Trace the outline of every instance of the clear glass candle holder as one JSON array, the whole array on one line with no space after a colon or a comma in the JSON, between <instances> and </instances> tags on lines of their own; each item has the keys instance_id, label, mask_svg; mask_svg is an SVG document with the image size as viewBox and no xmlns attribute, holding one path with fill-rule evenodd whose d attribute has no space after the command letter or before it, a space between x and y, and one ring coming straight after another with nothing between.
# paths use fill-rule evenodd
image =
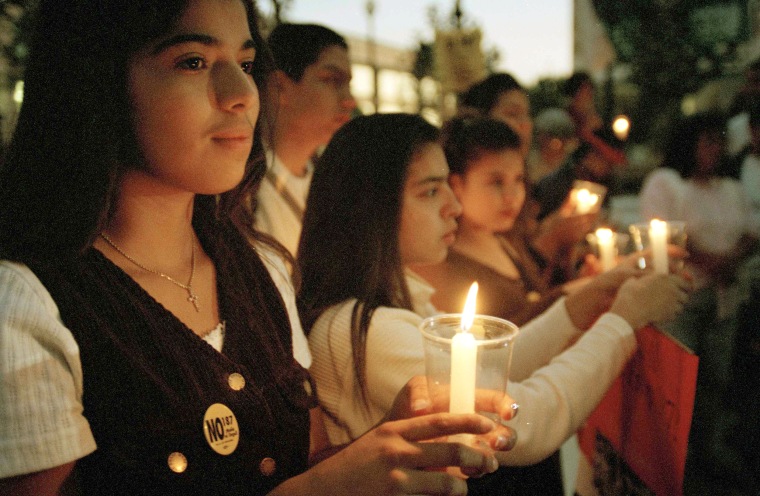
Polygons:
<instances>
[{"instance_id":1,"label":"clear glass candle holder","mask_svg":"<svg viewBox=\"0 0 760 496\"><path fill-rule=\"evenodd\" d=\"M419 326L424 339L425 361L427 380L430 397L434 405L450 405L450 411L462 413L479 411L474 404L457 404L456 399L452 403L452 383L461 382L464 375L472 378L473 397L483 394L500 401L506 394L514 339L519 331L515 324L504 319L482 315L475 315L472 326L469 331L472 335L475 349L473 359L464 368L472 367L472 370L460 371L452 379L452 344L456 334L461 331L462 314L442 314L425 319ZM478 412L493 419L499 421L491 412ZM457 385L453 394L462 394L456 392Z\"/></svg>"},{"instance_id":2,"label":"clear glass candle holder","mask_svg":"<svg viewBox=\"0 0 760 496\"><path fill-rule=\"evenodd\" d=\"M629 228L632 243L635 250L645 252L645 256L641 257L639 261L639 266L642 270L647 267L654 267L656 271L664 273L682 269L684 264L683 258L674 258L669 256L666 247L664 253L662 244L669 245L674 245L685 249L687 240L686 223L682 221L660 221L656 219L652 221L632 224ZM661 230L658 234L657 226L652 223L660 223Z\"/></svg>"},{"instance_id":3,"label":"clear glass candle holder","mask_svg":"<svg viewBox=\"0 0 760 496\"><path fill-rule=\"evenodd\" d=\"M593 232L586 235L586 240L591 250L600 262L603 271L610 270L616 266L618 257L627 253L628 248L630 241L630 235L623 233L619 233L607 228L601 228Z\"/></svg>"}]
</instances>

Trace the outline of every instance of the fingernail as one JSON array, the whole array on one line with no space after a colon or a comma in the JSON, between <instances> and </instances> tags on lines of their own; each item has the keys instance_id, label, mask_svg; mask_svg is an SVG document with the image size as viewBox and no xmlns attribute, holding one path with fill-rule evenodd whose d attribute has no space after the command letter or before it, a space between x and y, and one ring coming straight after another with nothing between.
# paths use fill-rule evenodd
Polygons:
<instances>
[{"instance_id":1,"label":"fingernail","mask_svg":"<svg viewBox=\"0 0 760 496\"><path fill-rule=\"evenodd\" d=\"M499 464L496 458L492 456L490 458L489 456L488 467L489 473L493 473L494 472L499 468Z\"/></svg>"},{"instance_id":2,"label":"fingernail","mask_svg":"<svg viewBox=\"0 0 760 496\"><path fill-rule=\"evenodd\" d=\"M508 437L507 441L507 445L505 446L504 450L512 450L515 446L517 442L518 437L516 432L513 431L512 435Z\"/></svg>"},{"instance_id":3,"label":"fingernail","mask_svg":"<svg viewBox=\"0 0 760 496\"><path fill-rule=\"evenodd\" d=\"M515 402L510 405L510 409L511 408L513 412L512 417L513 418L518 414L519 410L520 407L518 403Z\"/></svg>"},{"instance_id":4,"label":"fingernail","mask_svg":"<svg viewBox=\"0 0 760 496\"><path fill-rule=\"evenodd\" d=\"M499 435L496 440L495 445L495 449L500 450L505 449L508 445L509 441L508 437L503 435Z\"/></svg>"},{"instance_id":5,"label":"fingernail","mask_svg":"<svg viewBox=\"0 0 760 496\"><path fill-rule=\"evenodd\" d=\"M430 407L431 404L429 400L423 399L418 399L413 402L412 408L414 412L416 412L424 410Z\"/></svg>"}]
</instances>

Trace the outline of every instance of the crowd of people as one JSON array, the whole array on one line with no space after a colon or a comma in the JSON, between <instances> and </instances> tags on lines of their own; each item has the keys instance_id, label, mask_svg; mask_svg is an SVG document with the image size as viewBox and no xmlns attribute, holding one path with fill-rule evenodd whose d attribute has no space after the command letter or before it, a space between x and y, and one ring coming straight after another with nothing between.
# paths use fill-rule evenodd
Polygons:
<instances>
[{"instance_id":1,"label":"crowd of people","mask_svg":"<svg viewBox=\"0 0 760 496\"><path fill-rule=\"evenodd\" d=\"M565 491L557 450L582 426L637 349L637 331L655 322L698 353L702 362L693 432L694 460L705 458L729 433L752 433L756 426L736 416L730 425L716 418L735 372L731 367L750 292L760 290L754 274L758 220L758 107L749 109L753 145L733 162L723 161L725 117L698 115L674 126L673 150L642 188L642 217L685 221L690 229L687 249L671 246L669 254L688 263L664 275L638 264L648 251L619 256L613 269L604 270L584 240L589 231L605 222L606 202L590 212L576 212L571 192L575 180L591 181L614 193L614 174L627 158L595 109L593 79L578 73L567 80L568 108L545 109L534 119L527 91L510 74L494 73L459 95L460 111L439 128L417 115L401 113L360 116L350 91L351 69L347 40L324 25L286 23L262 34L253 0L102 0L96 9L89 0L40 0L26 71L24 103L0 175L0 495L461 494L562 495ZM479 312L519 324L506 396L477 395L476 414L456 414L431 399L427 388L421 321L442 312L459 312L471 281L482 284ZM745 464L758 463L745 448Z\"/></svg>"}]
</instances>

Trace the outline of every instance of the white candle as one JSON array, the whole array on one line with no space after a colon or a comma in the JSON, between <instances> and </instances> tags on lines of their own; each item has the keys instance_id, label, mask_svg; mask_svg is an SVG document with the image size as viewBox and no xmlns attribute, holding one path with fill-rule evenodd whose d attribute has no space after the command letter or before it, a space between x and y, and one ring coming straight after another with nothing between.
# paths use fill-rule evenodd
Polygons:
<instances>
[{"instance_id":1,"label":"white candle","mask_svg":"<svg viewBox=\"0 0 760 496\"><path fill-rule=\"evenodd\" d=\"M451 381L450 404L449 409L451 413L475 413L475 386L477 355L477 343L471 332L463 331L458 333L452 338L451 361Z\"/></svg>"},{"instance_id":2,"label":"white candle","mask_svg":"<svg viewBox=\"0 0 760 496\"><path fill-rule=\"evenodd\" d=\"M607 271L615 267L616 256L615 235L609 228L600 228L596 230L596 237L599 253L601 266L603 271Z\"/></svg>"},{"instance_id":3,"label":"white candle","mask_svg":"<svg viewBox=\"0 0 760 496\"><path fill-rule=\"evenodd\" d=\"M652 252L653 265L656 273L660 273L667 274L669 271L667 249L667 240L668 230L667 223L653 218L650 223L649 232L650 245Z\"/></svg>"},{"instance_id":4,"label":"white candle","mask_svg":"<svg viewBox=\"0 0 760 496\"><path fill-rule=\"evenodd\" d=\"M477 361L477 342L473 334L469 330L474 320L475 300L478 288L477 283L473 283L469 292L462 317L461 331L454 335L451 342L451 360L450 397L449 412L454 413L475 413L475 396Z\"/></svg>"}]
</instances>

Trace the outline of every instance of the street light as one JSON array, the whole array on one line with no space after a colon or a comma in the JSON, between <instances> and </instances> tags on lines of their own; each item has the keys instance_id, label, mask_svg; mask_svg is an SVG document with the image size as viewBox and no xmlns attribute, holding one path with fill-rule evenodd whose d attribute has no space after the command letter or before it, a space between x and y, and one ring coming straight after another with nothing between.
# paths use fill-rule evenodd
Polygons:
<instances>
[{"instance_id":1,"label":"street light","mask_svg":"<svg viewBox=\"0 0 760 496\"><path fill-rule=\"evenodd\" d=\"M377 55L376 50L374 18L375 8L375 4L374 0L367 0L365 6L367 14L367 41L368 61L372 70L373 78L373 93L372 100L375 113L379 111L378 71L377 64Z\"/></svg>"}]
</instances>

